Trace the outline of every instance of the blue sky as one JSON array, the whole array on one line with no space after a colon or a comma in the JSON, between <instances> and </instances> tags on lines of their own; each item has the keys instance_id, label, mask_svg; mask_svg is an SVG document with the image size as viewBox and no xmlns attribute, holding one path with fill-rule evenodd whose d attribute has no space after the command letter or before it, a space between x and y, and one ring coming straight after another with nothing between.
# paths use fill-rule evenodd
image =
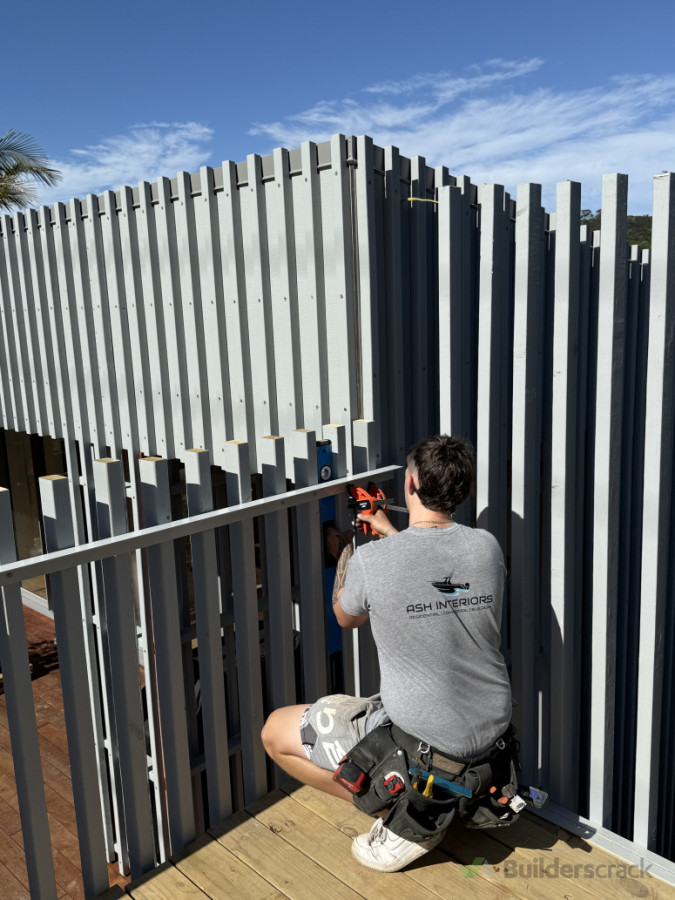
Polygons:
<instances>
[{"instance_id":1,"label":"blue sky","mask_svg":"<svg viewBox=\"0 0 675 900\"><path fill-rule=\"evenodd\" d=\"M3 67L5 87L0 100L0 132L12 128L32 134L64 174L63 184L41 194L41 202L53 202L223 162L327 137L332 133L369 134L381 145L396 144L405 155L423 155L431 165L446 164L453 174L468 174L475 183L499 182L514 193L519 181L542 182L547 208L554 209L555 182L572 178L582 182L582 206L599 207L602 173L620 171L629 174L629 212L651 212L651 178L658 172L675 169L675 53L673 49L674 4L661 0L643 5L618 1L552 3L481 0L466 4L440 3L305 2L237 4L207 2L66 0L61 4L18 2L3 10Z\"/></svg>"}]
</instances>

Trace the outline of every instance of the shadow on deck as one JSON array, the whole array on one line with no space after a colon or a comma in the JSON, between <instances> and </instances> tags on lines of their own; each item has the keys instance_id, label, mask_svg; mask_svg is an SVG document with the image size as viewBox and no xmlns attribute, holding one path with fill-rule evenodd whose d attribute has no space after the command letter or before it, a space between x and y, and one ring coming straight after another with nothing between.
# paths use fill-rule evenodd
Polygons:
<instances>
[{"instance_id":1,"label":"shadow on deck","mask_svg":"<svg viewBox=\"0 0 675 900\"><path fill-rule=\"evenodd\" d=\"M249 898L313 900L317 897L345 898L389 898L417 900L470 896L479 900L498 898L564 898L568 900L610 897L675 898L675 888L553 825L527 813L511 828L489 833L471 831L454 822L440 846L399 874L380 874L358 864L351 856L351 840L372 826L372 820L352 806L308 787L293 784L274 792L235 815L155 871L128 885L126 891L136 900L167 900L171 898L213 898L219 900L236 896ZM126 896L117 886L100 896L106 900Z\"/></svg>"}]
</instances>

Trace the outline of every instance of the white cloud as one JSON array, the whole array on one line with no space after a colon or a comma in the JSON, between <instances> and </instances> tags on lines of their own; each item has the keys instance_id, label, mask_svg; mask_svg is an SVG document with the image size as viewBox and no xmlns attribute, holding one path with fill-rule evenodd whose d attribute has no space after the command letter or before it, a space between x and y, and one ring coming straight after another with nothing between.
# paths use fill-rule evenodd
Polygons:
<instances>
[{"instance_id":1,"label":"white cloud","mask_svg":"<svg viewBox=\"0 0 675 900\"><path fill-rule=\"evenodd\" d=\"M594 209L600 206L601 175L619 171L629 174L631 212L651 211L652 175L675 166L675 73L656 76L616 76L603 85L582 89L557 89L531 84L531 77L516 86L515 81L536 72L543 63L538 58L515 61L494 60L474 68L463 78L444 73L416 75L406 81L383 82L365 89L363 98L327 101L276 122L256 124L251 133L267 136L277 144L296 146L304 140L325 140L334 132L371 135L380 146L397 145L405 155L423 154L430 165L446 164L453 174L468 174L475 183L499 182L515 193L518 182L542 182L546 206L553 209L556 181L581 180L583 205Z\"/></svg>"},{"instance_id":2,"label":"white cloud","mask_svg":"<svg viewBox=\"0 0 675 900\"><path fill-rule=\"evenodd\" d=\"M387 81L378 83L363 90L370 93L409 94L422 89L429 89L437 99L438 105L448 102L461 94L477 91L492 85L528 74L537 70L543 65L543 60L536 58L512 61L500 59L489 60L482 66L471 66L472 74L466 77L456 77L448 73L421 73L403 81Z\"/></svg>"},{"instance_id":3,"label":"white cloud","mask_svg":"<svg viewBox=\"0 0 675 900\"><path fill-rule=\"evenodd\" d=\"M39 197L40 204L51 204L58 201L65 201L75 197L81 198L90 193L96 194L125 185L134 185L143 180L152 181L161 176L171 176L180 171L194 171L207 162L209 155L207 146L213 136L213 130L205 125L193 122L173 123L153 123L133 125L127 133L106 138L97 144L73 150L65 160L52 159L51 164L62 172L63 179L56 187L42 190Z\"/></svg>"}]
</instances>

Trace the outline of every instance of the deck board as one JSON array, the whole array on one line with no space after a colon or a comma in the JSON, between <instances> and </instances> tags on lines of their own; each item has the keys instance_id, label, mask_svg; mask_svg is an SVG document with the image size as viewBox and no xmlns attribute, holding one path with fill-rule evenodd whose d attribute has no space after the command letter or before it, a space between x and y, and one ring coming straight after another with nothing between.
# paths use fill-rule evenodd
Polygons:
<instances>
[{"instance_id":1,"label":"deck board","mask_svg":"<svg viewBox=\"0 0 675 900\"><path fill-rule=\"evenodd\" d=\"M350 843L354 836L368 829L373 821L351 805L307 787L292 784L270 794L212 830L217 840L201 839L165 865L126 888L135 900L166 900L174 898L223 900L230 896L300 900L319 896L381 898L453 898L471 896L472 900L550 900L554 898L577 900L636 897L648 900L675 900L675 888L645 873L631 876L628 865L613 855L544 820L526 814L511 828L489 832L469 830L454 822L440 846L401 873L383 875L362 867L351 858ZM606 877L609 864L614 866L612 877Z\"/></svg>"},{"instance_id":2,"label":"deck board","mask_svg":"<svg viewBox=\"0 0 675 900\"><path fill-rule=\"evenodd\" d=\"M354 864L351 852L352 836L304 807L292 797L275 791L262 801L249 807L249 811L272 832L304 854L317 865L338 875L341 881L360 894L374 900L388 900L393 889L398 900L435 900L436 894L415 883L405 872L388 876ZM372 824L372 820L365 817L364 825L367 830Z\"/></svg>"},{"instance_id":3,"label":"deck board","mask_svg":"<svg viewBox=\"0 0 675 900\"><path fill-rule=\"evenodd\" d=\"M228 850L212 836L203 836L183 852L172 859L173 864L209 897L215 900L229 900L237 896L258 898L258 900L284 900L284 895L252 869Z\"/></svg>"},{"instance_id":4,"label":"deck board","mask_svg":"<svg viewBox=\"0 0 675 900\"><path fill-rule=\"evenodd\" d=\"M214 838L291 900L316 900L316 896L327 896L341 900L354 900L361 895L352 890L331 872L317 865L304 854L275 834L261 822L246 812L241 812L232 817L222 826L212 831Z\"/></svg>"}]
</instances>

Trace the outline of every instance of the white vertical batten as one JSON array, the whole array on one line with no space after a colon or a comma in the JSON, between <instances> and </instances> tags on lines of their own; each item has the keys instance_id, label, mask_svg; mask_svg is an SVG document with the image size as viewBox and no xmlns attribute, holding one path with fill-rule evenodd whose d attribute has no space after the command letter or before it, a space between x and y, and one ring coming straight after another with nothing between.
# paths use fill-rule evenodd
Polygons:
<instances>
[{"instance_id":1,"label":"white vertical batten","mask_svg":"<svg viewBox=\"0 0 675 900\"><path fill-rule=\"evenodd\" d=\"M303 424L303 403L301 383L297 285L294 232L293 203L289 157L288 150L276 149L273 156L274 179L265 185L268 215L268 233L271 314L274 349L276 401L278 416L278 433L283 436Z\"/></svg>"},{"instance_id":2,"label":"white vertical batten","mask_svg":"<svg viewBox=\"0 0 675 900\"><path fill-rule=\"evenodd\" d=\"M211 446L211 430L209 412L209 402L204 339L200 274L194 212L195 199L192 195L191 176L186 172L179 172L177 177L178 195L173 205L175 226L175 243L180 284L180 305L175 305L177 334L184 355L187 379L188 411L191 424L191 440L190 447L204 449Z\"/></svg>"},{"instance_id":3,"label":"white vertical batten","mask_svg":"<svg viewBox=\"0 0 675 900\"><path fill-rule=\"evenodd\" d=\"M656 841L660 767L660 730L664 667L664 641L663 630L666 602L672 595L672 587L668 579L673 480L672 463L675 452L675 315L672 299L675 293L675 174L669 173L654 177L654 189L648 359L647 363L641 599L637 710L637 729L635 782L634 841L652 850Z\"/></svg>"},{"instance_id":4,"label":"white vertical batten","mask_svg":"<svg viewBox=\"0 0 675 900\"><path fill-rule=\"evenodd\" d=\"M140 255L138 251L137 222L144 215L135 209L132 189L127 186L120 189L120 209L116 216L116 221L121 258L130 351L129 359L133 372L133 379L138 440L138 450L148 455L158 453L153 412L151 380L151 369L159 363L155 356L151 357L147 334L143 286L140 271Z\"/></svg>"},{"instance_id":5,"label":"white vertical batten","mask_svg":"<svg viewBox=\"0 0 675 900\"><path fill-rule=\"evenodd\" d=\"M48 432L47 405L45 395L44 360L39 351L36 316L36 299L28 253L26 232L28 226L26 216L17 212L14 216L14 237L16 256L17 281L20 291L17 297L17 318L21 327L27 362L28 389L33 396L34 410L34 433L44 434Z\"/></svg>"},{"instance_id":6,"label":"white vertical batten","mask_svg":"<svg viewBox=\"0 0 675 900\"><path fill-rule=\"evenodd\" d=\"M227 439L246 440L255 434L254 415L254 406L249 338L247 288L245 273L241 210L241 196L237 181L236 165L232 162L222 162L223 190L217 197L220 236L225 326L229 369L228 373L232 423L232 433ZM226 448L214 446L214 460L222 466Z\"/></svg>"},{"instance_id":7,"label":"white vertical batten","mask_svg":"<svg viewBox=\"0 0 675 900\"><path fill-rule=\"evenodd\" d=\"M228 351L225 317L219 232L217 200L214 191L214 173L211 167L203 166L200 170L200 195L194 199L194 224L198 257L201 297L202 331L200 342L205 358L206 376L208 391L208 409L205 414L209 423L211 437L208 445L213 453L214 465L221 461L225 442L233 436L232 415L229 379L230 361Z\"/></svg>"},{"instance_id":8,"label":"white vertical batten","mask_svg":"<svg viewBox=\"0 0 675 900\"><path fill-rule=\"evenodd\" d=\"M292 181L293 188L298 312L299 351L303 392L303 420L299 425L317 430L328 415L328 386L325 354L321 351L325 344L325 294L320 177L317 167L317 147L314 142L303 142L301 149L301 174Z\"/></svg>"},{"instance_id":9,"label":"white vertical batten","mask_svg":"<svg viewBox=\"0 0 675 900\"><path fill-rule=\"evenodd\" d=\"M593 604L589 816L604 826L610 826L614 799L613 794L616 682L616 637L619 582L621 517L623 513L621 471L622 467L624 350L627 291L627 231L626 222L628 177L624 175L604 175L603 180L603 223L600 233L600 259L596 375L596 393L593 564Z\"/></svg>"}]
</instances>

